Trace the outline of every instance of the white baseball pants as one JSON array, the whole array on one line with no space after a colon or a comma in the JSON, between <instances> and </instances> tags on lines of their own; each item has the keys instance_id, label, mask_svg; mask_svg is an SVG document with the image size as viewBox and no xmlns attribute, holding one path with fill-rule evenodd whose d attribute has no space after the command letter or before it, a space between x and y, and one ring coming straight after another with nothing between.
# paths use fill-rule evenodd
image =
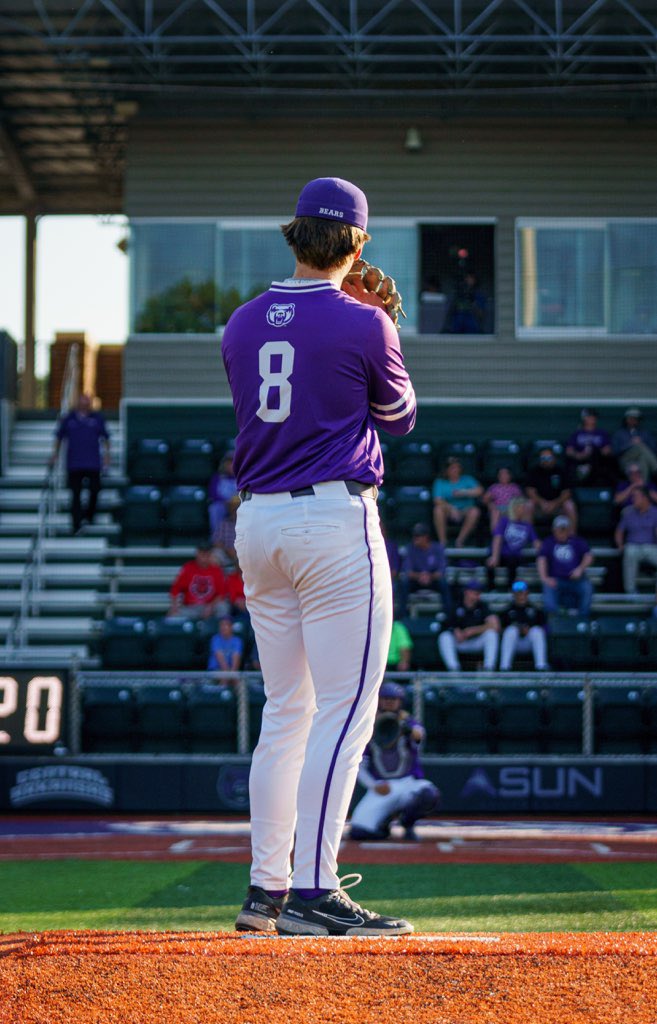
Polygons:
<instances>
[{"instance_id":1,"label":"white baseball pants","mask_svg":"<svg viewBox=\"0 0 657 1024\"><path fill-rule=\"evenodd\" d=\"M547 665L547 646L545 630L540 626L535 625L530 628L526 636L522 637L518 626L513 624L505 628L502 635L500 661L500 670L509 670L512 666L516 653L532 653L536 670L544 670Z\"/></svg>"},{"instance_id":2,"label":"white baseball pants","mask_svg":"<svg viewBox=\"0 0 657 1024\"><path fill-rule=\"evenodd\" d=\"M425 789L433 789L433 785L426 779L419 779L411 776L384 780L390 785L390 792L386 794L379 794L373 788L368 790L353 810L351 818L351 825L366 829L372 832L377 832L384 824L401 811L420 793Z\"/></svg>"},{"instance_id":3,"label":"white baseball pants","mask_svg":"<svg viewBox=\"0 0 657 1024\"><path fill-rule=\"evenodd\" d=\"M458 653L474 653L483 652L484 658L484 669L488 671L495 671L499 644L499 634L493 630L488 629L476 637L457 643L452 632L448 629L440 633L438 639L439 652L448 671L457 671L461 669Z\"/></svg>"},{"instance_id":4,"label":"white baseball pants","mask_svg":"<svg viewBox=\"0 0 657 1024\"><path fill-rule=\"evenodd\" d=\"M294 887L337 889L337 854L361 758L373 730L379 686L385 669L392 624L392 592L390 570L374 498L350 495L342 481L314 484L315 495L293 498L287 493L254 495L238 507L236 549L244 578L246 600L256 638L266 695L260 739L253 756L249 783L252 839L251 883L273 891L288 888L292 881L291 855L294 844Z\"/></svg>"}]
</instances>

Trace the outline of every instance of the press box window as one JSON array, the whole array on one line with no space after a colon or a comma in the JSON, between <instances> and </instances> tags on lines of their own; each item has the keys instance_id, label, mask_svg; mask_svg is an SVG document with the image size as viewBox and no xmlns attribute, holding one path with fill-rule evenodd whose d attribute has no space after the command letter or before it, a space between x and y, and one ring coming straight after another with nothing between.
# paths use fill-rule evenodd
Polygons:
<instances>
[{"instance_id":1,"label":"press box window","mask_svg":"<svg viewBox=\"0 0 657 1024\"><path fill-rule=\"evenodd\" d=\"M598 337L612 335L657 334L657 316L652 299L657 287L657 221L617 219L601 220L523 220L516 221L517 285L517 332L520 337L569 336L587 336Z\"/></svg>"}]
</instances>

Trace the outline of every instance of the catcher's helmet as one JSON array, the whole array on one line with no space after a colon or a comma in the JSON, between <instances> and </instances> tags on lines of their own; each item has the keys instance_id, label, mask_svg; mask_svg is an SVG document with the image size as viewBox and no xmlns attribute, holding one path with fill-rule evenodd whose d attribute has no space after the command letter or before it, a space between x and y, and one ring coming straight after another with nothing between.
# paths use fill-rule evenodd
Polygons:
<instances>
[{"instance_id":1,"label":"catcher's helmet","mask_svg":"<svg viewBox=\"0 0 657 1024\"><path fill-rule=\"evenodd\" d=\"M381 685L379 693L379 698L390 699L396 699L403 700L405 696L405 690L401 685L391 681L386 681Z\"/></svg>"}]
</instances>

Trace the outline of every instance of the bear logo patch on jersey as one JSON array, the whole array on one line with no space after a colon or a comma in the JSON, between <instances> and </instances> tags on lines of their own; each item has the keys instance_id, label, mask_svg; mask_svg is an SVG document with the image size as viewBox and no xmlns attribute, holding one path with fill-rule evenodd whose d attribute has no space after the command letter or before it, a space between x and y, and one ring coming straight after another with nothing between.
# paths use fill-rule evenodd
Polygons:
<instances>
[{"instance_id":1,"label":"bear logo patch on jersey","mask_svg":"<svg viewBox=\"0 0 657 1024\"><path fill-rule=\"evenodd\" d=\"M269 324L275 327L282 327L288 324L293 318L295 314L295 303L273 303L268 309L266 317Z\"/></svg>"}]
</instances>

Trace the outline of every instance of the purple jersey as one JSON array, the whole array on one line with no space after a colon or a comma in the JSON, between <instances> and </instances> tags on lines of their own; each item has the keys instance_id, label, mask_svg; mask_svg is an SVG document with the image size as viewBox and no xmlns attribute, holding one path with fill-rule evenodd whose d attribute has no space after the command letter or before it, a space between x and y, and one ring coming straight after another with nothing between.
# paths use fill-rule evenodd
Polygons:
<instances>
[{"instance_id":1,"label":"purple jersey","mask_svg":"<svg viewBox=\"0 0 657 1024\"><path fill-rule=\"evenodd\" d=\"M545 539L539 551L539 556L547 558L548 571L549 575L558 579L568 579L570 575L580 564L584 556L590 549L588 544L583 538L576 536L571 536L564 542L557 541L555 537L551 536Z\"/></svg>"},{"instance_id":2,"label":"purple jersey","mask_svg":"<svg viewBox=\"0 0 657 1024\"><path fill-rule=\"evenodd\" d=\"M383 478L383 462L376 427L401 436L413 429L416 415L415 395L403 362L398 334L389 317L380 309L357 302L329 281L288 279L239 308L231 317L223 333L222 352L234 403L238 429L234 467L239 488L265 493L291 490L328 480L355 480L380 485Z\"/></svg>"},{"instance_id":3,"label":"purple jersey","mask_svg":"<svg viewBox=\"0 0 657 1024\"><path fill-rule=\"evenodd\" d=\"M513 520L502 517L493 532L493 536L502 536L501 555L507 557L519 556L524 548L532 546L537 538L533 525L526 522Z\"/></svg>"},{"instance_id":4,"label":"purple jersey","mask_svg":"<svg viewBox=\"0 0 657 1024\"><path fill-rule=\"evenodd\" d=\"M609 433L603 429L597 428L593 430L587 430L580 428L569 437L567 443L567 447L571 447L580 452L588 447L600 449L611 445L611 437Z\"/></svg>"},{"instance_id":5,"label":"purple jersey","mask_svg":"<svg viewBox=\"0 0 657 1024\"><path fill-rule=\"evenodd\" d=\"M359 770L360 781L365 785L371 780L379 781L410 776L423 779L424 773L420 761L418 744L410 737L410 731L419 725L412 717L405 716L402 729L397 739L391 746L381 747L372 738L365 749Z\"/></svg>"}]
</instances>

